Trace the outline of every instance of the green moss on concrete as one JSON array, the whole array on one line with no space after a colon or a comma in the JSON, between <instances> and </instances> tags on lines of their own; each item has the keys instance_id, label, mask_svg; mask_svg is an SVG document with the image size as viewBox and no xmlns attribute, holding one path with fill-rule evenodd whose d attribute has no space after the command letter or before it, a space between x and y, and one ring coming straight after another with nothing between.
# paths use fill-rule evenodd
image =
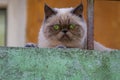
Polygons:
<instances>
[{"instance_id":1,"label":"green moss on concrete","mask_svg":"<svg viewBox=\"0 0 120 80\"><path fill-rule=\"evenodd\" d=\"M31 48L5 48L1 47L0 50L0 80L120 80L120 51L107 52L89 51L83 51L79 49L49 49Z\"/></svg>"}]
</instances>

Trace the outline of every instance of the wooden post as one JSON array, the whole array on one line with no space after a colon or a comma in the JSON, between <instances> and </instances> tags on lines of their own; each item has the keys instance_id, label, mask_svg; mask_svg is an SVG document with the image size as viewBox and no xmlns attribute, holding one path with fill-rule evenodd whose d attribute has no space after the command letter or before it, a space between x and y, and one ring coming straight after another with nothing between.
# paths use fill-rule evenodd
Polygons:
<instances>
[{"instance_id":1,"label":"wooden post","mask_svg":"<svg viewBox=\"0 0 120 80\"><path fill-rule=\"evenodd\" d=\"M87 13L87 49L91 50L94 49L94 0L87 0L87 10L88 8Z\"/></svg>"}]
</instances>

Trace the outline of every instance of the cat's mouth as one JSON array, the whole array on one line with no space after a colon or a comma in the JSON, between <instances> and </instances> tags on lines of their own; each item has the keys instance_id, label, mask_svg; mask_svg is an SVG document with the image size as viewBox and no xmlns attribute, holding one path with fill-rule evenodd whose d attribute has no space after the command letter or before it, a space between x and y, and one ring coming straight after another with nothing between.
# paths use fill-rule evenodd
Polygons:
<instances>
[{"instance_id":1,"label":"cat's mouth","mask_svg":"<svg viewBox=\"0 0 120 80\"><path fill-rule=\"evenodd\" d=\"M60 40L65 42L70 41L71 41L71 38L66 34L62 35L62 37L60 39Z\"/></svg>"},{"instance_id":2,"label":"cat's mouth","mask_svg":"<svg viewBox=\"0 0 120 80\"><path fill-rule=\"evenodd\" d=\"M69 38L69 36L65 34L61 37L65 39Z\"/></svg>"}]
</instances>

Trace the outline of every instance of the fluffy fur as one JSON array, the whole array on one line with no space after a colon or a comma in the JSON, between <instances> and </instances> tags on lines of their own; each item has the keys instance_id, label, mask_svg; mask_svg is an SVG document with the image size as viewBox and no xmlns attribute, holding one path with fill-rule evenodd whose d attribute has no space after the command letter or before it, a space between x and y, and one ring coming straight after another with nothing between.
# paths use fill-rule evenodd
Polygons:
<instances>
[{"instance_id":1,"label":"fluffy fur","mask_svg":"<svg viewBox=\"0 0 120 80\"><path fill-rule=\"evenodd\" d=\"M39 38L39 45L37 46L44 48L53 48L60 45L66 46L68 48L76 48L85 49L86 45L87 31L87 27L86 23L82 14L83 10L83 5L81 4L75 8L63 8L57 9L59 8L51 8L47 5L45 5L44 9L45 13L45 17L41 27L40 29ZM105 47L97 42L94 41L94 49L97 50L103 51L105 50L110 51L111 49ZM57 23L60 27L60 29L58 30L54 30L53 26L56 25ZM69 25L71 24L74 24L75 25L75 29L69 29ZM64 30L66 29L67 32L65 33L62 31Z\"/></svg>"}]
</instances>

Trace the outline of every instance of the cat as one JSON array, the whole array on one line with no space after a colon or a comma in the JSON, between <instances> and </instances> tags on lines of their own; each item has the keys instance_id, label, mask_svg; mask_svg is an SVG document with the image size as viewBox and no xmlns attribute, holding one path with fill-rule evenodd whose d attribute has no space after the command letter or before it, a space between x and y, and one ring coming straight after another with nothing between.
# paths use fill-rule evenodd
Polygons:
<instances>
[{"instance_id":1,"label":"cat","mask_svg":"<svg viewBox=\"0 0 120 80\"><path fill-rule=\"evenodd\" d=\"M40 29L38 43L38 47L43 48L55 48L56 46L60 47L69 48L75 48L86 49L86 45L87 31L87 27L86 23L84 19L83 12L83 5L81 2L81 4L74 8L52 8L46 4L45 3L44 10L45 16L41 27ZM94 42L94 48L95 50L104 51L111 51L112 49L106 47L99 43L95 41Z\"/></svg>"}]
</instances>

